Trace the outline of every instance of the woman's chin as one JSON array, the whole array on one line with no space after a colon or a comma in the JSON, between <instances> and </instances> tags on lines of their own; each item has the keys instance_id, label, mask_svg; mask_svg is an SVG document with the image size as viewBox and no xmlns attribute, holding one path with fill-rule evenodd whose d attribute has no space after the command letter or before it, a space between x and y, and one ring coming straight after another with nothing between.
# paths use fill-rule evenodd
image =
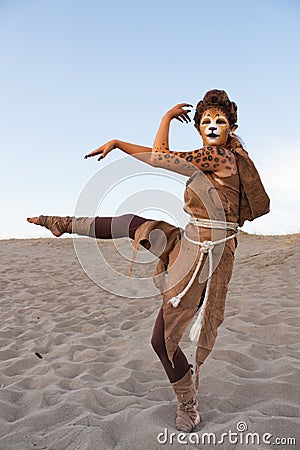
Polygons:
<instances>
[{"instance_id":1,"label":"woman's chin","mask_svg":"<svg viewBox=\"0 0 300 450\"><path fill-rule=\"evenodd\" d=\"M219 141L221 140L217 138L213 138L209 139L206 139L204 143L204 144L206 147L211 146L220 146L224 145L223 141Z\"/></svg>"}]
</instances>

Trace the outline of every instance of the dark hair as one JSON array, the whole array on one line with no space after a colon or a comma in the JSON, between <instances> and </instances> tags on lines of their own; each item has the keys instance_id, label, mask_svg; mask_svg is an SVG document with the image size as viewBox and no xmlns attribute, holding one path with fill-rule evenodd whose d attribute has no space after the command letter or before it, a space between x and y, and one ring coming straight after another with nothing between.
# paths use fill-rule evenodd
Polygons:
<instances>
[{"instance_id":1,"label":"dark hair","mask_svg":"<svg viewBox=\"0 0 300 450\"><path fill-rule=\"evenodd\" d=\"M207 92L202 100L198 103L196 107L196 111L194 117L194 125L199 132L200 128L200 124L201 118L203 114L206 110L210 108L215 107L219 108L226 116L228 120L231 127L236 125L237 119L237 107L236 103L230 101L228 96L226 92L222 90L218 90L214 89Z\"/></svg>"}]
</instances>

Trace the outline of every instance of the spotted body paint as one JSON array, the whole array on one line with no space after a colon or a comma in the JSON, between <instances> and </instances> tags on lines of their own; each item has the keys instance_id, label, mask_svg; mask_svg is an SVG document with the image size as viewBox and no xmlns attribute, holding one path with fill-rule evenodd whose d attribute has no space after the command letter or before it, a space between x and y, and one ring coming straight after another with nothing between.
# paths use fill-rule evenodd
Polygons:
<instances>
[{"instance_id":1,"label":"spotted body paint","mask_svg":"<svg viewBox=\"0 0 300 450\"><path fill-rule=\"evenodd\" d=\"M236 163L234 155L231 151L225 148L217 146L207 146L209 147L204 147L197 150L186 152L179 152L171 151L167 148L163 147L157 149L153 149L152 156L152 161L155 166L160 167L180 173L189 176L195 171L195 167L203 171L221 172L223 176L229 176L236 173Z\"/></svg>"}]
</instances>

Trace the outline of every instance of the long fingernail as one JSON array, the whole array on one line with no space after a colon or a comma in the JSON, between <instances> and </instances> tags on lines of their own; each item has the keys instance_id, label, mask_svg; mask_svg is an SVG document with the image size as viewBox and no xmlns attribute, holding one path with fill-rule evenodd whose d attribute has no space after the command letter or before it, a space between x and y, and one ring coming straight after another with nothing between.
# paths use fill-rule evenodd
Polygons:
<instances>
[{"instance_id":1,"label":"long fingernail","mask_svg":"<svg viewBox=\"0 0 300 450\"><path fill-rule=\"evenodd\" d=\"M103 157L104 156L100 156L98 159L99 162Z\"/></svg>"}]
</instances>

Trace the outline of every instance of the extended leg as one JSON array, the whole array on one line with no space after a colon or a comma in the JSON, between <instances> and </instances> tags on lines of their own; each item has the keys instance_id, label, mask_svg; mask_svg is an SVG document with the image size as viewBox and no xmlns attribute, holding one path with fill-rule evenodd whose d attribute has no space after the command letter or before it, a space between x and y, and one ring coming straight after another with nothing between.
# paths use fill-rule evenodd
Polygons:
<instances>
[{"instance_id":1,"label":"extended leg","mask_svg":"<svg viewBox=\"0 0 300 450\"><path fill-rule=\"evenodd\" d=\"M108 239L122 237L129 237L133 239L136 229L144 222L150 220L133 214L124 214L124 215L113 217L98 217L94 218L86 217L81 217L77 218L68 216L63 217L59 216L41 216L29 218L26 220L30 223L43 226L49 229L54 236L58 237L65 233L71 233L104 239Z\"/></svg>"}]
</instances>

